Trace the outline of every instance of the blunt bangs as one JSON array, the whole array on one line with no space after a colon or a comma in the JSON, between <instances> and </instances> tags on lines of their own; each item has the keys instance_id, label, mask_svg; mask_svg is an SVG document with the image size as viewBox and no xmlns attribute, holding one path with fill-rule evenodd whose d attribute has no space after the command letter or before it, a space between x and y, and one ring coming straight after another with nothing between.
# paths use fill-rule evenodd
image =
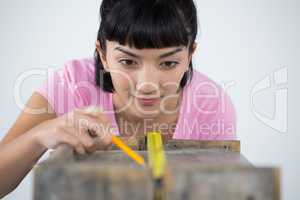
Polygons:
<instances>
[{"instance_id":1,"label":"blunt bangs","mask_svg":"<svg viewBox=\"0 0 300 200\"><path fill-rule=\"evenodd\" d=\"M103 30L104 37L110 41L114 41L118 42L122 45L129 45L130 47L134 47L138 49L151 48L160 48L176 46L188 46L191 39L190 34L187 29L187 25L184 24L184 17L174 5L165 0L156 1L150 0L123 0L118 3L111 11L105 20Z\"/></svg>"},{"instance_id":2,"label":"blunt bangs","mask_svg":"<svg viewBox=\"0 0 300 200\"><path fill-rule=\"evenodd\" d=\"M198 27L197 24L197 14L195 5L193 0L103 0L100 9L100 26L98 32L97 38L104 53L106 52L106 40L117 42L122 45L127 45L132 48L143 49L148 49L152 48L157 49L171 47L186 46L191 54L196 37ZM95 76L96 85L103 89L104 91L113 93L115 91L110 73L106 72L101 62L100 55L96 48L95 50L94 56L96 65ZM183 88L193 76L193 66L191 61L189 65L189 69L184 74L180 82L181 89Z\"/></svg>"}]
</instances>

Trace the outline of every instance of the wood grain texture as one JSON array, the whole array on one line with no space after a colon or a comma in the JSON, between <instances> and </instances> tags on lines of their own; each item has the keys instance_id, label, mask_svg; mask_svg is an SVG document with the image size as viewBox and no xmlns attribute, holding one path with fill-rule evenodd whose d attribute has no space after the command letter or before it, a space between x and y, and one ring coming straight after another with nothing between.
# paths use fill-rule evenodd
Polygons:
<instances>
[{"instance_id":1,"label":"wood grain texture","mask_svg":"<svg viewBox=\"0 0 300 200\"><path fill-rule=\"evenodd\" d=\"M171 167L171 178L168 178L172 181L167 192L167 199L173 200L186 199L192 200L201 199L214 200L212 199L245 200L279 200L278 192L275 188L277 177L273 175L276 169L270 168L256 168L244 166L226 166L228 167L220 166L185 166L180 168L176 167Z\"/></svg>"},{"instance_id":2,"label":"wood grain texture","mask_svg":"<svg viewBox=\"0 0 300 200\"><path fill-rule=\"evenodd\" d=\"M188 164L193 165L191 164L200 165L216 165L229 166L227 165L234 166L246 166L253 167L251 163L242 155L236 152L225 152L220 150L204 149L194 149L196 150L188 149L182 149L178 150L171 150L165 151L167 161L168 165L177 165L179 166ZM124 163L130 165L135 165L135 163L126 155L122 151L118 150L113 150L111 151L98 151L93 154L89 155L74 155L74 158L77 163L84 162L99 162L104 163L108 165L116 163ZM147 151L138 151L139 154L147 161Z\"/></svg>"},{"instance_id":3,"label":"wood grain texture","mask_svg":"<svg viewBox=\"0 0 300 200\"><path fill-rule=\"evenodd\" d=\"M200 199L209 200L238 200L280 200L280 171L276 168L258 168L252 165L244 156L239 153L240 147L239 141L193 141L169 140L164 142L167 165L166 172L159 189L160 195L157 195L156 186L156 181L152 179L148 166L139 166L120 150L113 148L109 151L98 151L89 155L78 155L73 153L72 149L67 146L63 146L58 149L52 154L50 159L42 163L35 169L34 178L34 200L71 200L87 199L92 200L105 199L154 199L155 195L167 200L183 199L188 200ZM123 139L126 143L135 148L142 157L147 161L146 141L144 137L136 139Z\"/></svg>"},{"instance_id":4,"label":"wood grain texture","mask_svg":"<svg viewBox=\"0 0 300 200\"><path fill-rule=\"evenodd\" d=\"M168 137L163 137L163 141L165 149L166 150L185 149L189 148L194 149L217 149L234 152L240 152L240 141L236 140L216 141L185 140L171 139ZM128 145L130 147L135 150L147 150L147 138L143 136L139 136L137 137L120 137L124 143ZM117 147L113 145L111 149L112 150L118 150L118 147Z\"/></svg>"},{"instance_id":5,"label":"wood grain texture","mask_svg":"<svg viewBox=\"0 0 300 200\"><path fill-rule=\"evenodd\" d=\"M185 140L176 140L172 139L165 142L165 149L167 150L186 149L218 149L224 151L236 152L240 152L240 141L233 140L223 141L205 141Z\"/></svg>"},{"instance_id":6,"label":"wood grain texture","mask_svg":"<svg viewBox=\"0 0 300 200\"><path fill-rule=\"evenodd\" d=\"M148 173L148 169L124 165L103 165L99 162L95 163L90 162L88 163L78 163L70 165L48 165L37 168L35 172L34 199L39 200L83 200L87 199L92 200L105 199L114 199L118 200L125 199L130 199L137 200L144 199L148 200L152 199L153 192L152 185L152 180Z\"/></svg>"}]
</instances>

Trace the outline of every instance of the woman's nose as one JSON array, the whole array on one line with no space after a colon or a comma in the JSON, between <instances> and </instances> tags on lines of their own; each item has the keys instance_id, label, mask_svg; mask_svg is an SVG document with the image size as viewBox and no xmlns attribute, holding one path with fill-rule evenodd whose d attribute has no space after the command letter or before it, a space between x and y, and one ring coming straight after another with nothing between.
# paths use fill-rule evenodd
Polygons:
<instances>
[{"instance_id":1,"label":"woman's nose","mask_svg":"<svg viewBox=\"0 0 300 200\"><path fill-rule=\"evenodd\" d=\"M158 85L154 83L151 81L141 81L137 86L137 90L139 94L148 95L154 95L158 93L159 89Z\"/></svg>"},{"instance_id":2,"label":"woman's nose","mask_svg":"<svg viewBox=\"0 0 300 200\"><path fill-rule=\"evenodd\" d=\"M149 69L150 67L152 68L153 66L146 66L146 67L138 73L137 90L140 92L138 93L142 93L146 95L157 94L159 90L159 84L158 75L156 71L152 69ZM147 69L146 69L147 67L149 68Z\"/></svg>"}]
</instances>

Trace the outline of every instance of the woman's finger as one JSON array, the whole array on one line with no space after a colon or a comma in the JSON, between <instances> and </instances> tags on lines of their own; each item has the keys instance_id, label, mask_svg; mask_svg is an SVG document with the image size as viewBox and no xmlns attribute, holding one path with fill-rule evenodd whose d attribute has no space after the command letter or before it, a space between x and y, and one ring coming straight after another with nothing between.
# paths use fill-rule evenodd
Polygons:
<instances>
[{"instance_id":1,"label":"woman's finger","mask_svg":"<svg viewBox=\"0 0 300 200\"><path fill-rule=\"evenodd\" d=\"M85 149L85 152L89 153L93 153L96 149L96 143L94 139L89 135L86 129L82 127L78 129L77 129L74 127L65 127L65 130L71 135L77 138L83 145Z\"/></svg>"},{"instance_id":2,"label":"woman's finger","mask_svg":"<svg viewBox=\"0 0 300 200\"><path fill-rule=\"evenodd\" d=\"M57 133L58 135L59 133L59 137L61 141L60 143L68 144L68 145L72 146L72 147L77 153L81 154L85 154L86 152L84 146L80 140L76 137L75 137L70 134L69 133L64 127L61 132Z\"/></svg>"},{"instance_id":3,"label":"woman's finger","mask_svg":"<svg viewBox=\"0 0 300 200\"><path fill-rule=\"evenodd\" d=\"M78 116L78 121L77 121L75 126L77 129L81 129L83 128L90 131L90 135L94 137L96 137L105 138L107 134L108 135L112 134L116 131L115 130L111 124L111 123L100 119L81 114L82 115Z\"/></svg>"},{"instance_id":4,"label":"woman's finger","mask_svg":"<svg viewBox=\"0 0 300 200\"><path fill-rule=\"evenodd\" d=\"M95 138L96 146L97 150L107 150L111 147L112 143L112 136L110 135L108 135L104 138L98 138L100 137Z\"/></svg>"}]
</instances>

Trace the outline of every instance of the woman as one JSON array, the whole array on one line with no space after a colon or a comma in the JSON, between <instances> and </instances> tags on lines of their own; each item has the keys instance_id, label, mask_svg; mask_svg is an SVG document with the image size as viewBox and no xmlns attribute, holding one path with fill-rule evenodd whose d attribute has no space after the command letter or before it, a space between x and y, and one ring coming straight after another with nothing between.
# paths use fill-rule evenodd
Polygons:
<instances>
[{"instance_id":1,"label":"woman","mask_svg":"<svg viewBox=\"0 0 300 200\"><path fill-rule=\"evenodd\" d=\"M129 136L143 134L151 130L160 131L164 136L178 139L221 140L235 139L235 115L234 108L230 100L221 87L198 71L192 69L192 56L196 48L197 22L196 9L193 0L103 0L100 11L101 21L97 39L94 59L81 59L69 61L61 69L49 74L48 79L32 96L27 103L27 108L22 112L1 143L0 150L0 198L15 188L43 154L49 149L55 148L61 144L70 144L78 154L91 153L98 149L106 149L110 146L112 134Z\"/></svg>"}]
</instances>

